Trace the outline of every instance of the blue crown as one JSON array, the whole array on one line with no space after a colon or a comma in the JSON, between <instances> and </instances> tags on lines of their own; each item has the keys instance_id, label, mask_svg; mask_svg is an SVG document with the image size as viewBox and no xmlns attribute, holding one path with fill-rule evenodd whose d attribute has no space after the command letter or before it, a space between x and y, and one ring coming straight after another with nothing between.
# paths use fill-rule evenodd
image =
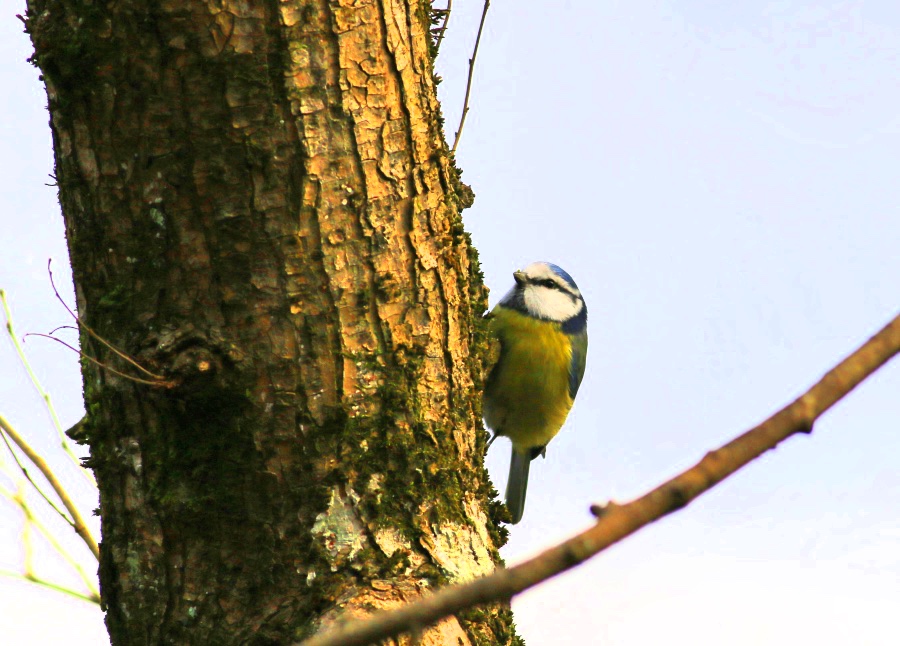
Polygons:
<instances>
[{"instance_id":1,"label":"blue crown","mask_svg":"<svg viewBox=\"0 0 900 646\"><path fill-rule=\"evenodd\" d=\"M549 262L545 262L546 265L550 267L553 272L562 278L571 286L576 289L578 289L577 285L571 276L563 269L557 265Z\"/></svg>"}]
</instances>

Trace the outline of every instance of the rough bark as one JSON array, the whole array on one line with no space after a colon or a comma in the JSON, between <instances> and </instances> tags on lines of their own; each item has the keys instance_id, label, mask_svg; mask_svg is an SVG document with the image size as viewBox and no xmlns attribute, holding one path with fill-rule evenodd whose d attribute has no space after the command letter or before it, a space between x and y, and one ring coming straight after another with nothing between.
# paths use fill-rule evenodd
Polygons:
<instances>
[{"instance_id":1,"label":"rough bark","mask_svg":"<svg viewBox=\"0 0 900 646\"><path fill-rule=\"evenodd\" d=\"M99 335L166 380L154 387L84 363L86 421L81 427L101 489L101 591L112 644L284 644L313 633L338 617L396 605L442 582L465 580L495 569L501 537L492 518L491 488L482 464L484 434L479 431L480 327L485 297L474 253L459 219L459 185L444 143L432 72L428 5L390 0L28 0L27 26L47 88L60 193L81 318ZM424 635L425 643L506 643L515 639L505 606L444 622ZM111 367L145 377L84 333L82 349Z\"/></svg>"}]
</instances>

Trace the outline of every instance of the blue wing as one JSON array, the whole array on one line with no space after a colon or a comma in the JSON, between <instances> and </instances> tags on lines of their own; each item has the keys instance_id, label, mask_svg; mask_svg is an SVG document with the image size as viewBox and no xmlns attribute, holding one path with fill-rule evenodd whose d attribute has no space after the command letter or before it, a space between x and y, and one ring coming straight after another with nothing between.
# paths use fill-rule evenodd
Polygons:
<instances>
[{"instance_id":1,"label":"blue wing","mask_svg":"<svg viewBox=\"0 0 900 646\"><path fill-rule=\"evenodd\" d=\"M574 400L582 380L585 371L588 342L587 331L583 330L582 332L572 335L571 339L572 349L572 355L569 370L569 395Z\"/></svg>"}]
</instances>

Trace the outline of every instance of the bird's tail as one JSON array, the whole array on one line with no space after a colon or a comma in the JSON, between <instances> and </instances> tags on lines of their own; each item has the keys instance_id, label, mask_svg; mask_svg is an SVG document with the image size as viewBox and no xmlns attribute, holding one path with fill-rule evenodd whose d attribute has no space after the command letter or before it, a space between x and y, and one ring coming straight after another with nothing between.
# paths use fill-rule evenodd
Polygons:
<instances>
[{"instance_id":1,"label":"bird's tail","mask_svg":"<svg viewBox=\"0 0 900 646\"><path fill-rule=\"evenodd\" d=\"M527 449L522 450L513 446L511 458L509 476L505 496L506 503L512 519L513 524L518 523L523 516L529 470L532 457Z\"/></svg>"}]
</instances>

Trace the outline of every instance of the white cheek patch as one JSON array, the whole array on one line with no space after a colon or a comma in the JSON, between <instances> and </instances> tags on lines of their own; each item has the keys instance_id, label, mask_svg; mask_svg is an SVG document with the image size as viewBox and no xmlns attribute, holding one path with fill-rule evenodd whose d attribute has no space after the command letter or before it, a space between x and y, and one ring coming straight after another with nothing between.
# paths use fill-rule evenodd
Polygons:
<instances>
[{"instance_id":1,"label":"white cheek patch","mask_svg":"<svg viewBox=\"0 0 900 646\"><path fill-rule=\"evenodd\" d=\"M534 316L557 322L564 322L580 313L583 305L579 300L573 300L571 296L558 290L538 285L528 285L524 292L524 302L526 307Z\"/></svg>"}]
</instances>

